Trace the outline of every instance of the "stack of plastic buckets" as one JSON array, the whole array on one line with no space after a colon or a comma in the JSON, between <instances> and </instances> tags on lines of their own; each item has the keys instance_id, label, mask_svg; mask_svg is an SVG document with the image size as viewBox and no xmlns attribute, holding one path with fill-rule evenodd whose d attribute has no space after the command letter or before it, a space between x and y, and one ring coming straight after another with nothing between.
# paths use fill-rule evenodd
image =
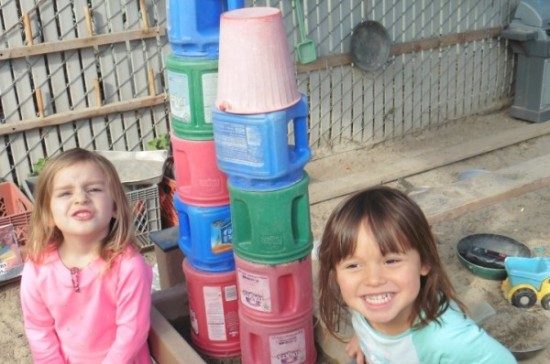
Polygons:
<instances>
[{"instance_id":1,"label":"stack of plastic buckets","mask_svg":"<svg viewBox=\"0 0 550 364\"><path fill-rule=\"evenodd\" d=\"M171 136L176 184L174 204L179 220L179 247L186 256L182 268L186 278L189 302L192 341L200 352L212 358L226 358L240 355L238 304L235 264L232 248L232 228L226 175L217 168L213 135L211 110L217 93L220 15L225 11L242 7L244 0L169 0L167 4L168 24L168 37L172 52L166 59L166 68L170 100L172 136Z\"/></svg>"},{"instance_id":2,"label":"stack of plastic buckets","mask_svg":"<svg viewBox=\"0 0 550 364\"><path fill-rule=\"evenodd\" d=\"M307 140L307 101L297 90L294 65L291 58L280 11L274 8L257 7L234 10L222 14L220 32L220 57L217 99L213 115L214 135L218 167L228 175L239 303L240 340L243 363L314 363L316 359L312 315L313 306L311 252L312 244L308 192L308 178L303 169L311 155ZM295 139L289 141L289 130Z\"/></svg>"}]
</instances>

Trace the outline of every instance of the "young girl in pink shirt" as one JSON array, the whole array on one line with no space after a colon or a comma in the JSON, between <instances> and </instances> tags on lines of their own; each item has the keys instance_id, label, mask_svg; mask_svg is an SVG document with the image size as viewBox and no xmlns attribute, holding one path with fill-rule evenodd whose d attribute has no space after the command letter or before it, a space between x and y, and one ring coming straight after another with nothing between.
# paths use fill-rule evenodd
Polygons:
<instances>
[{"instance_id":1,"label":"young girl in pink shirt","mask_svg":"<svg viewBox=\"0 0 550 364\"><path fill-rule=\"evenodd\" d=\"M26 247L28 259L23 270L21 285L21 299L25 330L35 363L151 363L147 343L150 319L152 271L138 252L133 231L132 214L124 191L115 169L108 160L96 153L77 148L65 152L48 162L39 177L35 193L35 206L32 216L30 241Z\"/></svg>"}]
</instances>

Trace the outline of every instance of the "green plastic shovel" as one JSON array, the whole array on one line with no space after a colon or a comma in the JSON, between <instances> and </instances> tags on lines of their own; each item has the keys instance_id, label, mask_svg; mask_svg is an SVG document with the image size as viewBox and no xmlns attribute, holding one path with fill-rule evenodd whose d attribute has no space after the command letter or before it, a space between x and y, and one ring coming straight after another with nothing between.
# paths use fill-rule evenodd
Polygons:
<instances>
[{"instance_id":1,"label":"green plastic shovel","mask_svg":"<svg viewBox=\"0 0 550 364\"><path fill-rule=\"evenodd\" d=\"M295 51L297 55L299 62L303 64L309 63L314 61L317 59L317 55L316 46L313 40L307 38L307 33L305 28L304 19L304 14L302 4L302 0L292 0L293 6L296 11L295 15L298 23L298 29L300 34L300 38L295 47Z\"/></svg>"}]
</instances>

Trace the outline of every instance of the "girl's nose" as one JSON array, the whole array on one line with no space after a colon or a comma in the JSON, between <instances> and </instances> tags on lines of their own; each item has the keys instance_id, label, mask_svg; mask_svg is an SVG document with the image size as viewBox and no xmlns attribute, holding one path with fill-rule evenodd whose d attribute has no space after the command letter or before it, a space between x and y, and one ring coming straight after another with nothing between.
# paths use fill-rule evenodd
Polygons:
<instances>
[{"instance_id":1,"label":"girl's nose","mask_svg":"<svg viewBox=\"0 0 550 364\"><path fill-rule=\"evenodd\" d=\"M365 285L376 286L385 283L384 275L383 272L383 268L376 265L372 265L365 268L364 277L363 281Z\"/></svg>"},{"instance_id":2,"label":"girl's nose","mask_svg":"<svg viewBox=\"0 0 550 364\"><path fill-rule=\"evenodd\" d=\"M82 203L88 201L88 193L84 190L78 190L80 191L76 191L74 196L75 202L80 203Z\"/></svg>"}]
</instances>

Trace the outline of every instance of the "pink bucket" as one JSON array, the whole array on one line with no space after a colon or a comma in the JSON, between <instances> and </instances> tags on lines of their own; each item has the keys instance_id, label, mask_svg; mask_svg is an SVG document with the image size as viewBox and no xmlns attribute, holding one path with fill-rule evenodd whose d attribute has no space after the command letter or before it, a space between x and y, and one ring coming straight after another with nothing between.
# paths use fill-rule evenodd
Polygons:
<instances>
[{"instance_id":1,"label":"pink bucket","mask_svg":"<svg viewBox=\"0 0 550 364\"><path fill-rule=\"evenodd\" d=\"M239 310L256 320L264 322L279 322L282 318L290 320L302 317L313 309L313 290L311 258L309 254L306 258L283 264L271 265L256 264L235 256L235 262L237 269L237 280L240 299Z\"/></svg>"},{"instance_id":2,"label":"pink bucket","mask_svg":"<svg viewBox=\"0 0 550 364\"><path fill-rule=\"evenodd\" d=\"M191 322L191 339L201 352L213 358L225 358L238 356L240 352L240 343L236 279L235 271L219 273L205 272L194 269L189 263L187 259L183 260L182 266L186 281L188 293L190 318Z\"/></svg>"},{"instance_id":3,"label":"pink bucket","mask_svg":"<svg viewBox=\"0 0 550 364\"><path fill-rule=\"evenodd\" d=\"M220 48L218 70L218 81L216 107L223 112L241 114L253 114L270 112L284 109L297 103L300 98L297 86L295 65L291 56L281 13L279 9L268 7L250 7L226 12L222 14L220 25Z\"/></svg>"},{"instance_id":4,"label":"pink bucket","mask_svg":"<svg viewBox=\"0 0 550 364\"><path fill-rule=\"evenodd\" d=\"M291 320L287 320L282 316L278 322L270 323L259 322L249 317L243 312L239 312L240 324L241 350L242 354L242 363L269 363L276 364L297 363L316 364L316 353L315 349L312 311L310 310L301 317Z\"/></svg>"},{"instance_id":5,"label":"pink bucket","mask_svg":"<svg viewBox=\"0 0 550 364\"><path fill-rule=\"evenodd\" d=\"M229 194L227 186L227 176L218 168L216 160L215 145L213 140L198 141L179 138L172 134L171 141L173 152L176 186L176 190L180 199L186 203L197 206L206 206L208 207L229 204Z\"/></svg>"}]
</instances>

